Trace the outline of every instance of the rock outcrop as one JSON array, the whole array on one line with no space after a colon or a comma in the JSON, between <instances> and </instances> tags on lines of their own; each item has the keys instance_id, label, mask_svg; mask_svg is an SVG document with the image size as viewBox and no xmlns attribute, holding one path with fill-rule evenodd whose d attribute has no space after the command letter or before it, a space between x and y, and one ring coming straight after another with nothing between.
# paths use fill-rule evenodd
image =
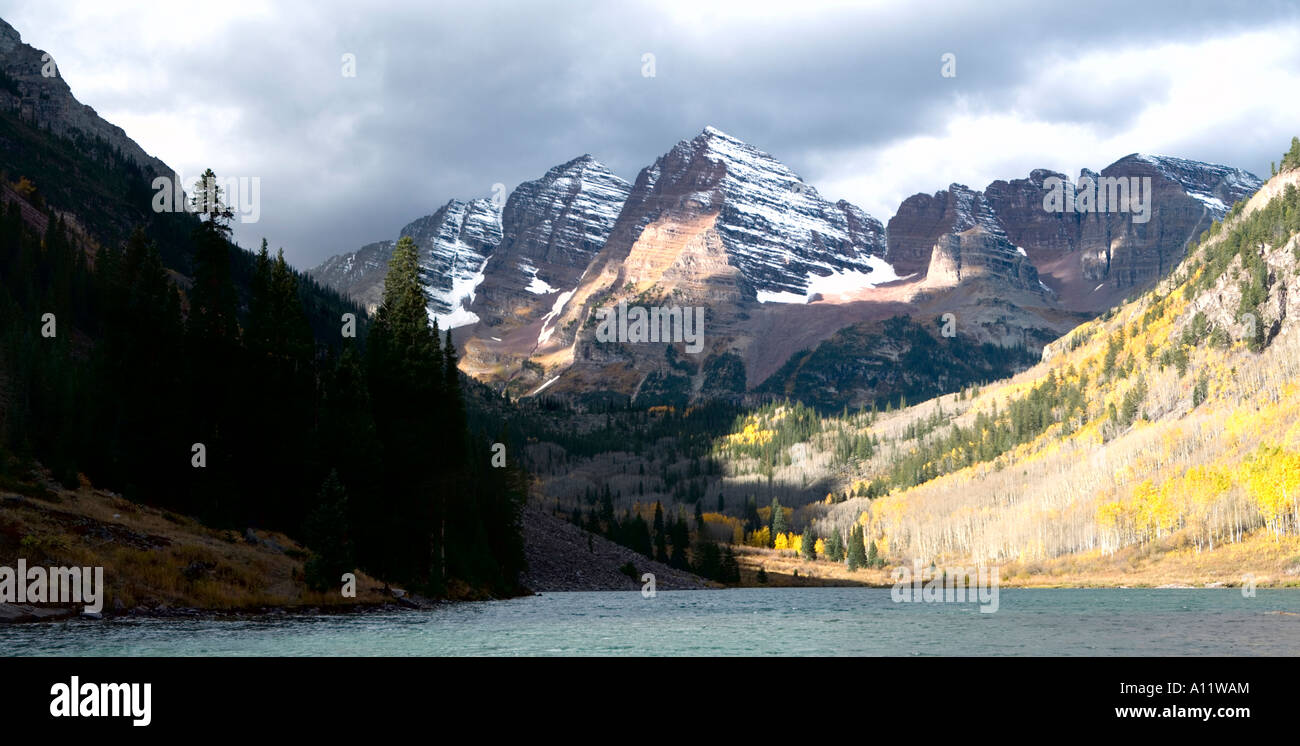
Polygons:
<instances>
[{"instance_id":1,"label":"rock outcrop","mask_svg":"<svg viewBox=\"0 0 1300 746\"><path fill-rule=\"evenodd\" d=\"M148 175L175 178L174 172L163 162L147 153L119 127L101 118L94 109L77 101L53 60L47 53L22 42L20 34L8 23L0 18L0 109L16 113L25 120L58 135L69 137L82 136L91 139L101 139L141 166Z\"/></svg>"},{"instance_id":2,"label":"rock outcrop","mask_svg":"<svg viewBox=\"0 0 1300 746\"><path fill-rule=\"evenodd\" d=\"M510 194L502 212L502 238L487 265L472 309L495 335L533 321L550 310L557 293L573 288L607 239L632 186L588 154L551 169L542 178L521 184Z\"/></svg>"},{"instance_id":3,"label":"rock outcrop","mask_svg":"<svg viewBox=\"0 0 1300 746\"><path fill-rule=\"evenodd\" d=\"M1187 243L1224 215L1234 202L1250 196L1262 183L1257 177L1239 169L1170 157L1133 154L1120 159L1098 173L1085 169L1074 181L1060 173L1042 169L1033 170L1027 178L993 182L981 193L956 184L933 195L917 194L904 201L888 225L889 261L900 274L933 272L929 264L932 248L945 235L959 233L978 223L992 234L1001 234L1026 254L1069 311L1102 311L1129 293L1149 287L1182 259ZM1075 201L1054 210L1047 208L1052 190L1080 194L1089 183L1099 193L1091 202ZM1144 192L1145 179L1150 179L1150 194Z\"/></svg>"},{"instance_id":4,"label":"rock outcrop","mask_svg":"<svg viewBox=\"0 0 1300 746\"><path fill-rule=\"evenodd\" d=\"M976 278L985 278L1020 289L1037 292L1048 292L1039 282L1037 271L1024 251L1014 246L1002 235L991 233L979 225L959 233L949 233L941 236L933 248L928 273L922 286L928 289L953 287Z\"/></svg>"}]
</instances>

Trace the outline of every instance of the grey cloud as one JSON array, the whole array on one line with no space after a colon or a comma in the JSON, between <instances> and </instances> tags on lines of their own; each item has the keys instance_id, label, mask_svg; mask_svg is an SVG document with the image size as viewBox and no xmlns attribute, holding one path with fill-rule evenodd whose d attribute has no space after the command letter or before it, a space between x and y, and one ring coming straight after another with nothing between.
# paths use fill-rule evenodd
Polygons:
<instances>
[{"instance_id":1,"label":"grey cloud","mask_svg":"<svg viewBox=\"0 0 1300 746\"><path fill-rule=\"evenodd\" d=\"M125 61L142 69L142 83L91 105L141 114L207 104L235 110L238 152L221 154L246 174L262 176L262 221L236 231L242 243L254 246L263 234L303 268L376 239L394 237L401 226L453 197L487 196L498 181L509 188L579 154L590 152L628 180L674 143L714 124L781 158L816 185L818 165L910 135L941 133L957 97L982 110L1007 110L1047 56L1215 35L1297 21L1289 3L1119 2L1001 4L994 13L986 3L927 4L880 11L868 8L829 10L811 19L767 22L737 18L716 27L684 10L669 15L651 6L593 2L302 4L277 7L269 17L235 23L205 44L162 61L137 57ZM1092 91L1086 86L1036 101L1032 113L1047 120L1095 125L1102 132L1120 128L1140 112L1134 101L1159 100L1169 81L1139 74L1116 90ZM1207 143L1184 155L1257 168L1285 143ZM19 11L1 6L0 14L17 24L39 24L58 9L26 6ZM940 79L940 54L957 54L958 78ZM357 55L357 78L342 78L340 56ZM641 54L656 54L656 78L641 77ZM87 26L78 33L130 33Z\"/></svg>"}]
</instances>

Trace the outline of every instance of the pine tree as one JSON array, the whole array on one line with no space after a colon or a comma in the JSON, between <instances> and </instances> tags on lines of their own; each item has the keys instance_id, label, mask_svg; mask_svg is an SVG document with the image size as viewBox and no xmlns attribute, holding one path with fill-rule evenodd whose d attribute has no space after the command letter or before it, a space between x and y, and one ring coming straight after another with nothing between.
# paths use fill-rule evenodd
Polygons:
<instances>
[{"instance_id":1,"label":"pine tree","mask_svg":"<svg viewBox=\"0 0 1300 746\"><path fill-rule=\"evenodd\" d=\"M249 315L244 340L255 359L271 355L276 347L272 327L273 322L272 279L272 264L268 248L267 240L263 237L259 251L254 260L254 270L250 285Z\"/></svg>"},{"instance_id":2,"label":"pine tree","mask_svg":"<svg viewBox=\"0 0 1300 746\"><path fill-rule=\"evenodd\" d=\"M879 557L877 546L873 539L869 544L866 557L866 565L871 568L878 568L884 565L883 559Z\"/></svg>"},{"instance_id":3,"label":"pine tree","mask_svg":"<svg viewBox=\"0 0 1300 746\"><path fill-rule=\"evenodd\" d=\"M670 567L681 569L690 569L686 551L689 540L689 530L685 519L679 512L678 519L672 524L671 536L673 547L668 563Z\"/></svg>"},{"instance_id":4,"label":"pine tree","mask_svg":"<svg viewBox=\"0 0 1300 746\"><path fill-rule=\"evenodd\" d=\"M417 246L409 236L400 238L390 262L382 301L367 339L367 366L377 434L382 445L386 485L378 511L386 517L386 556L381 566L386 576L427 585L431 592L438 592L445 578L444 515L448 471L463 465L446 462L446 402L442 396L445 371L438 336L429 323L426 297L419 279Z\"/></svg>"},{"instance_id":5,"label":"pine tree","mask_svg":"<svg viewBox=\"0 0 1300 746\"><path fill-rule=\"evenodd\" d=\"M815 545L817 538L811 523L805 530L801 540L801 553L804 559L810 561L814 561L816 557Z\"/></svg>"},{"instance_id":6,"label":"pine tree","mask_svg":"<svg viewBox=\"0 0 1300 746\"><path fill-rule=\"evenodd\" d=\"M92 460L87 473L96 475L97 484L120 490L128 499L147 500L179 510L191 509L175 486L182 481L180 458L158 458L158 454L177 454L177 444L184 439L183 418L177 417L176 402L180 396L183 365L180 356L184 335L179 296L164 268L156 245L137 228L120 252L106 246L97 257L95 283L99 290L101 337L92 360L94 394L94 431L105 435L104 447L91 449Z\"/></svg>"},{"instance_id":7,"label":"pine tree","mask_svg":"<svg viewBox=\"0 0 1300 746\"><path fill-rule=\"evenodd\" d=\"M774 497L771 504L771 522L770 520L771 533L774 543L775 537L786 532L787 528L783 509L780 504L778 499Z\"/></svg>"},{"instance_id":8,"label":"pine tree","mask_svg":"<svg viewBox=\"0 0 1300 746\"><path fill-rule=\"evenodd\" d=\"M862 527L855 523L849 535L849 542L847 550L847 560L849 569L855 571L866 565L866 555L863 541L864 535Z\"/></svg>"},{"instance_id":9,"label":"pine tree","mask_svg":"<svg viewBox=\"0 0 1300 746\"><path fill-rule=\"evenodd\" d=\"M353 549L348 527L349 523L349 512L347 494L335 471L331 471L321 489L316 506L306 522L305 537L313 555L304 568L307 584L315 590L322 591L341 582L341 575L354 569Z\"/></svg>"},{"instance_id":10,"label":"pine tree","mask_svg":"<svg viewBox=\"0 0 1300 746\"><path fill-rule=\"evenodd\" d=\"M741 578L739 566L733 550L730 546L726 546L723 555L720 581L726 583L739 583Z\"/></svg>"},{"instance_id":11,"label":"pine tree","mask_svg":"<svg viewBox=\"0 0 1300 746\"><path fill-rule=\"evenodd\" d=\"M698 535L693 551L693 558L692 569L697 575L714 580L722 580L722 554L717 544L709 540L702 535Z\"/></svg>"},{"instance_id":12,"label":"pine tree","mask_svg":"<svg viewBox=\"0 0 1300 746\"><path fill-rule=\"evenodd\" d=\"M842 562L844 559L844 544L841 536L838 530L833 530L825 543L825 552L828 559L834 562Z\"/></svg>"},{"instance_id":13,"label":"pine tree","mask_svg":"<svg viewBox=\"0 0 1300 746\"><path fill-rule=\"evenodd\" d=\"M345 346L332 367L326 369L321 388L318 434L320 460L324 463L335 465L340 480L349 494L350 518L358 558L381 558L388 552L386 537L388 517L375 509L382 504L384 491L381 444L378 439L362 358L354 345Z\"/></svg>"},{"instance_id":14,"label":"pine tree","mask_svg":"<svg viewBox=\"0 0 1300 746\"><path fill-rule=\"evenodd\" d=\"M1290 150L1283 156L1281 170L1300 168L1300 137L1293 137Z\"/></svg>"},{"instance_id":15,"label":"pine tree","mask_svg":"<svg viewBox=\"0 0 1300 746\"><path fill-rule=\"evenodd\" d=\"M231 277L231 247L228 241L233 213L222 201L222 195L211 168L203 173L203 184L194 198L196 208L205 210L206 217L194 231L195 252L193 264L193 284L190 295L189 330L197 345L234 344L238 339L237 302L235 290Z\"/></svg>"},{"instance_id":16,"label":"pine tree","mask_svg":"<svg viewBox=\"0 0 1300 746\"><path fill-rule=\"evenodd\" d=\"M760 529L761 522L754 496L748 496L745 503L744 513L745 525L745 529L748 533Z\"/></svg>"}]
</instances>

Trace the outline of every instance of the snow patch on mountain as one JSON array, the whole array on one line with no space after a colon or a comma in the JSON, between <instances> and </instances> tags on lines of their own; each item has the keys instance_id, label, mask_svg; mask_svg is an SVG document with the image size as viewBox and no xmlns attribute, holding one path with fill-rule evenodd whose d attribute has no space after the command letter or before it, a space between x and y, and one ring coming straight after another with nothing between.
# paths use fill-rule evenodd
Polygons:
<instances>
[{"instance_id":1,"label":"snow patch on mountain","mask_svg":"<svg viewBox=\"0 0 1300 746\"><path fill-rule=\"evenodd\" d=\"M879 285L901 279L892 266L883 259L874 256L868 258L869 273L856 270L843 270L824 275L811 273L805 278L807 289L803 294L788 292L758 291L758 302L763 303L787 303L804 304L812 301L816 296L845 299L856 291L873 288Z\"/></svg>"},{"instance_id":2,"label":"snow patch on mountain","mask_svg":"<svg viewBox=\"0 0 1300 746\"><path fill-rule=\"evenodd\" d=\"M517 266L526 276L530 278L528 283L525 288L527 292L538 295L543 295L558 291L558 288L553 287L543 280L537 277L537 268L525 262L521 262Z\"/></svg>"},{"instance_id":3,"label":"snow patch on mountain","mask_svg":"<svg viewBox=\"0 0 1300 746\"><path fill-rule=\"evenodd\" d=\"M419 267L422 284L428 298L428 316L444 330L476 323L480 318L468 308L473 301L477 287L483 282L488 257L501 240L501 212L494 202L486 198L471 201L451 200L434 214L413 222L404 228L401 235L411 237L419 248Z\"/></svg>"},{"instance_id":4,"label":"snow patch on mountain","mask_svg":"<svg viewBox=\"0 0 1300 746\"><path fill-rule=\"evenodd\" d=\"M561 293L554 303L550 312L543 317L542 322L542 328L539 334L537 342L539 346L548 341L555 330L551 325L560 314L568 300L572 298L577 288Z\"/></svg>"},{"instance_id":5,"label":"snow patch on mountain","mask_svg":"<svg viewBox=\"0 0 1300 746\"><path fill-rule=\"evenodd\" d=\"M466 276L456 276L453 281L451 290L440 295L439 300L450 307L450 313L436 315L430 307L429 311L430 320L436 322L440 329L452 329L479 322L479 316L469 310L469 305L474 301L476 287L485 279L484 270L487 261L486 257L473 274Z\"/></svg>"},{"instance_id":6,"label":"snow patch on mountain","mask_svg":"<svg viewBox=\"0 0 1300 746\"><path fill-rule=\"evenodd\" d=\"M1264 181L1243 169L1168 156L1140 154L1130 156L1154 166L1160 174L1180 185L1188 195L1203 203L1216 219L1222 218L1228 212L1231 203L1249 196L1263 186Z\"/></svg>"}]
</instances>

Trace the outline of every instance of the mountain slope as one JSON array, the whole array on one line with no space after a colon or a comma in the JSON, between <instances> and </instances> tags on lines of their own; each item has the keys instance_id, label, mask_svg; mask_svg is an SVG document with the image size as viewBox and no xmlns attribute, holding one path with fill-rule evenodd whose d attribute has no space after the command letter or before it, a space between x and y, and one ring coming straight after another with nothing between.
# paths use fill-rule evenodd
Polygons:
<instances>
[{"instance_id":1,"label":"mountain slope","mask_svg":"<svg viewBox=\"0 0 1300 746\"><path fill-rule=\"evenodd\" d=\"M462 371L514 395L541 394L582 401L631 400L643 405L715 399L762 401L779 392L831 409L880 403L905 391L929 393L1010 374L1071 328L1162 279L1181 258L1188 242L1261 184L1257 178L1239 169L1162 156L1130 155L1076 180L1039 168L1024 179L992 182L982 193L962 185L905 199L888 228L847 201L829 202L778 159L711 126L694 138L680 141L628 185L589 156L577 158L514 190L502 211L500 243L481 246L482 272L466 274L472 304L459 303ZM809 370L810 359L869 361L884 349L873 343L887 319L906 315L941 343L952 334L971 352L991 343L1007 351L985 355L962 376L925 368L866 377L845 364ZM705 310L706 333L697 351L676 343L596 339L596 313L621 304ZM379 297L377 261L391 244L381 243L324 263L314 275L369 302ZM1068 210L1049 210L1049 196L1059 187L1071 194ZM1098 196L1088 203L1082 195L1091 182Z\"/></svg>"},{"instance_id":2,"label":"mountain slope","mask_svg":"<svg viewBox=\"0 0 1300 746\"><path fill-rule=\"evenodd\" d=\"M1190 557L1241 543L1225 572L1253 572L1279 583L1300 570L1300 362L1300 188L1300 144L1296 144L1284 170L1248 201L1241 201L1206 231L1171 275L1149 291L1078 329L1046 350L1045 361L1015 377L975 391L966 390L881 416L862 414L826 420L820 435L805 446L816 452L837 452L832 504L817 507L819 536L863 523L868 536L891 561L1014 563L1017 568L1052 566L1068 574L1088 568L1137 572L1160 557ZM1239 577L1217 577L1220 582L1245 582ZM745 462L732 454L733 472Z\"/></svg>"},{"instance_id":3,"label":"mountain slope","mask_svg":"<svg viewBox=\"0 0 1300 746\"><path fill-rule=\"evenodd\" d=\"M0 18L0 108L15 114L25 121L60 137L100 140L153 175L174 176L174 172L160 160L148 154L119 127L104 120L90 107L77 101L66 81L57 73L46 53L22 42L20 34L4 20Z\"/></svg>"}]
</instances>

